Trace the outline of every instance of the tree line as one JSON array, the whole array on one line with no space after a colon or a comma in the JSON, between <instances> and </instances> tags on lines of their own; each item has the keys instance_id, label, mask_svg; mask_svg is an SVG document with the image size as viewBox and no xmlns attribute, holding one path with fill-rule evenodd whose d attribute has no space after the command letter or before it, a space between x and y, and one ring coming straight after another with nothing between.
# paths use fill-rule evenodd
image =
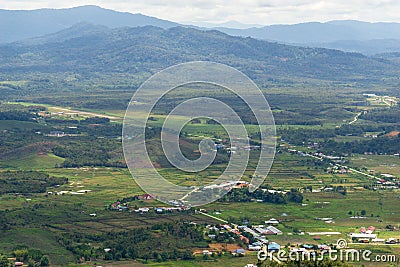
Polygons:
<instances>
[{"instance_id":1,"label":"tree line","mask_svg":"<svg viewBox=\"0 0 400 267\"><path fill-rule=\"evenodd\" d=\"M203 235L204 227L200 225L195 225L185 221L178 221L171 223L156 224L151 227L134 229L129 231L115 232L110 232L99 234L83 234L75 233L63 234L58 238L58 242L64 246L79 258L84 260L95 259L113 260L117 261L125 259L138 259L162 261L179 259L184 260L188 260L195 259L190 249L201 246L207 246ZM88 243L96 243L101 246L92 246Z\"/></svg>"},{"instance_id":2,"label":"tree line","mask_svg":"<svg viewBox=\"0 0 400 267\"><path fill-rule=\"evenodd\" d=\"M266 189L259 189L251 193L247 188L243 188L239 189L235 189L230 191L223 197L218 200L224 202L250 202L256 200L262 200L263 202L277 204L286 204L289 202L302 203L303 199L302 193L296 189L292 189L288 192L271 192Z\"/></svg>"}]
</instances>

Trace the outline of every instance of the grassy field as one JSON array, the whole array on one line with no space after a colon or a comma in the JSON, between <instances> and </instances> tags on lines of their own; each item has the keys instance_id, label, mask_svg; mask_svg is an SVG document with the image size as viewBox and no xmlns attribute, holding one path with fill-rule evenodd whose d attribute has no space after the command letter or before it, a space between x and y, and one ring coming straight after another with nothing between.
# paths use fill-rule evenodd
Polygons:
<instances>
[{"instance_id":1,"label":"grassy field","mask_svg":"<svg viewBox=\"0 0 400 267\"><path fill-rule=\"evenodd\" d=\"M7 231L2 231L0 237L0 251L12 251L16 246L20 245L24 245L44 251L48 254L51 259L53 264L60 265L66 262L70 262L74 260L73 254L67 250L64 246L60 245L55 239L53 234L46 229L28 228L20 228L22 229Z\"/></svg>"},{"instance_id":2,"label":"grassy field","mask_svg":"<svg viewBox=\"0 0 400 267\"><path fill-rule=\"evenodd\" d=\"M64 159L53 154L42 153L38 154L37 152L33 154L28 154L17 158L13 157L14 158L4 160L0 160L0 167L4 169L13 169L30 170L34 169L39 170L46 170L52 168L54 168L57 164L61 164L64 160Z\"/></svg>"},{"instance_id":3,"label":"grassy field","mask_svg":"<svg viewBox=\"0 0 400 267\"><path fill-rule=\"evenodd\" d=\"M200 258L196 261L190 261L186 262L182 261L178 262L152 263L148 264L148 266L167 267L192 267L190 266L199 267L203 267L224 266L241 267L246 265L250 263L255 264L257 263L257 256L255 252L250 252L252 253L248 253L243 257L234 257L230 255L225 255L219 258L217 257L214 259L207 260L205 261L201 259L203 257L197 257Z\"/></svg>"},{"instance_id":4,"label":"grassy field","mask_svg":"<svg viewBox=\"0 0 400 267\"><path fill-rule=\"evenodd\" d=\"M366 168L370 170L374 170L375 173L390 174L399 177L400 175L400 159L398 156L386 155L356 155L352 157L351 156L350 160L353 165L363 168Z\"/></svg>"}]
</instances>

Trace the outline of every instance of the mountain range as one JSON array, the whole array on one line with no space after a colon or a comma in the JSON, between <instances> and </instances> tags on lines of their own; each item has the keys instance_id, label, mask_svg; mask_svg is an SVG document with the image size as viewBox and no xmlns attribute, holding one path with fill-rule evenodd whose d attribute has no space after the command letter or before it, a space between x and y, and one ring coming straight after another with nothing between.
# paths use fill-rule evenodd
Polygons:
<instances>
[{"instance_id":1,"label":"mountain range","mask_svg":"<svg viewBox=\"0 0 400 267\"><path fill-rule=\"evenodd\" d=\"M215 28L230 35L243 36L250 36L255 38L312 47L321 47L346 51L360 52L369 55L378 53L400 51L400 23L373 23L349 20L345 21L332 21L324 23L316 22L303 23L291 25L276 25L261 27L254 27L246 29L235 29L223 27Z\"/></svg>"},{"instance_id":2,"label":"mountain range","mask_svg":"<svg viewBox=\"0 0 400 267\"><path fill-rule=\"evenodd\" d=\"M265 40L307 47L320 47L352 52L358 52L368 55L372 55L380 53L400 52L400 23L373 23L349 20L339 21L332 21L324 23L316 22L311 22L288 25L254 26L241 24L237 22L230 22L218 25L201 23L202 27L194 26L189 22L185 25L140 14L134 14L106 9L96 6L83 6L73 8L61 9L17 10L0 10L0 43L14 42L50 34L67 29L79 23L86 23L111 28L128 27L153 26L166 29L178 26L190 27L202 29L214 29L231 35Z\"/></svg>"},{"instance_id":3,"label":"mountain range","mask_svg":"<svg viewBox=\"0 0 400 267\"><path fill-rule=\"evenodd\" d=\"M72 8L64 9L49 9L27 10L0 10L0 43L12 42L57 32L68 28L76 24L83 22L115 28L120 27L134 27L150 25L165 28L177 26L180 24L139 14L134 14L106 9L96 6L89 5Z\"/></svg>"},{"instance_id":4,"label":"mountain range","mask_svg":"<svg viewBox=\"0 0 400 267\"><path fill-rule=\"evenodd\" d=\"M62 30L47 29L48 33L38 36L33 27L31 33L32 37L0 45L0 81L29 81L22 89L10 83L5 90L3 83L2 96L19 94L56 93L67 88L73 90L92 90L94 86L136 86L151 74L169 66L180 63L199 60L220 62L237 68L246 74L261 86L273 86L279 84L318 84L331 83L349 86L360 84L370 86L374 84L389 83L400 74L399 53L384 53L374 57L352 52L345 52L333 49L298 46L263 40L259 38L234 36L215 29L208 29L178 25L173 23L137 14L121 13L90 6L65 10L41 10L47 14L54 12L81 14L82 18L95 20L96 23L85 22L76 17L63 18L70 23L79 22L67 28L55 22L63 17L52 17L52 23ZM83 16L87 10L121 18L114 20L101 18L97 15ZM44 16L34 25L39 25L50 18ZM35 13L40 11L25 11ZM130 25L124 26L128 21Z\"/></svg>"},{"instance_id":5,"label":"mountain range","mask_svg":"<svg viewBox=\"0 0 400 267\"><path fill-rule=\"evenodd\" d=\"M232 36L215 30L202 30L178 26L166 29L154 26L111 28L85 23L81 23L67 29L40 37L0 46L0 72L4 75L9 74L38 72L43 73L67 72L78 73L128 73L153 72L174 64L195 60L202 60L215 61L231 65L242 70L262 83L271 78L310 79L340 80L340 82L377 79L392 73L398 73L399 67L387 59L379 58L372 58L356 53L347 53L340 51L321 48L307 48L270 42L247 37Z\"/></svg>"}]
</instances>

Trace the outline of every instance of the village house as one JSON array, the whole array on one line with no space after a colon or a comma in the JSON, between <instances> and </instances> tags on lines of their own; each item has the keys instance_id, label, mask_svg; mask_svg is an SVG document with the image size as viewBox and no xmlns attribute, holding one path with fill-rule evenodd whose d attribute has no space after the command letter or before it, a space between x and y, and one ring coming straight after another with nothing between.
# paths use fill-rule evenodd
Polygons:
<instances>
[{"instance_id":1,"label":"village house","mask_svg":"<svg viewBox=\"0 0 400 267\"><path fill-rule=\"evenodd\" d=\"M237 256L244 256L245 254L245 249L241 248L237 248L239 249L235 249L232 253L232 255Z\"/></svg>"},{"instance_id":2,"label":"village house","mask_svg":"<svg viewBox=\"0 0 400 267\"><path fill-rule=\"evenodd\" d=\"M143 208L139 208L135 210L134 211L134 212L139 213L148 213L150 210L150 208L146 207L141 207Z\"/></svg>"},{"instance_id":3,"label":"village house","mask_svg":"<svg viewBox=\"0 0 400 267\"><path fill-rule=\"evenodd\" d=\"M150 200L154 199L154 196L150 194L145 194L138 196L138 199L141 200Z\"/></svg>"},{"instance_id":4,"label":"village house","mask_svg":"<svg viewBox=\"0 0 400 267\"><path fill-rule=\"evenodd\" d=\"M267 235L282 235L282 231L281 231L275 227L273 226L269 226L265 229L267 229Z\"/></svg>"},{"instance_id":5,"label":"village house","mask_svg":"<svg viewBox=\"0 0 400 267\"><path fill-rule=\"evenodd\" d=\"M268 251L268 252L272 252L276 253L277 252L281 249L281 245L278 245L280 244L274 242L270 242L267 247Z\"/></svg>"},{"instance_id":6,"label":"village house","mask_svg":"<svg viewBox=\"0 0 400 267\"><path fill-rule=\"evenodd\" d=\"M248 250L253 251L258 251L262 249L262 247L258 245L255 245L251 244L248 246Z\"/></svg>"},{"instance_id":7,"label":"village house","mask_svg":"<svg viewBox=\"0 0 400 267\"><path fill-rule=\"evenodd\" d=\"M269 226L265 228L263 227L255 227L254 230L262 235L282 235L282 232L280 230L273 226Z\"/></svg>"},{"instance_id":8,"label":"village house","mask_svg":"<svg viewBox=\"0 0 400 267\"><path fill-rule=\"evenodd\" d=\"M65 133L61 131L52 131L46 136L53 137L64 137L65 135Z\"/></svg>"},{"instance_id":9,"label":"village house","mask_svg":"<svg viewBox=\"0 0 400 267\"><path fill-rule=\"evenodd\" d=\"M265 221L266 226L267 225L278 225L279 223L279 221L277 219L273 218L269 219L271 220Z\"/></svg>"}]
</instances>

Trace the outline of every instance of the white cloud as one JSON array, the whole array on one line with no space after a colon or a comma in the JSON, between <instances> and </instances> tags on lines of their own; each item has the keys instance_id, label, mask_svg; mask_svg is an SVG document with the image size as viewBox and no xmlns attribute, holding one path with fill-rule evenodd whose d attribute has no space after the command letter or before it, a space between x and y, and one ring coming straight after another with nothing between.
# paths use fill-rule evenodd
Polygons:
<instances>
[{"instance_id":1,"label":"white cloud","mask_svg":"<svg viewBox=\"0 0 400 267\"><path fill-rule=\"evenodd\" d=\"M107 8L134 13L142 13L147 15L169 20L180 22L198 21L199 22L223 22L233 20L251 24L259 24L294 23L308 21L326 21L340 19L352 19L368 21L395 21L400 22L400 1L394 0L333 0L329 1L321 0L232 0L228 2L225 0L194 0L190 1L184 0L167 1L161 0L116 0L112 1L100 0L79 1L75 0L48 1L44 0L0 0L0 8L5 9L34 9L47 7L50 8L60 8L77 6L90 4L97 5Z\"/></svg>"}]
</instances>

